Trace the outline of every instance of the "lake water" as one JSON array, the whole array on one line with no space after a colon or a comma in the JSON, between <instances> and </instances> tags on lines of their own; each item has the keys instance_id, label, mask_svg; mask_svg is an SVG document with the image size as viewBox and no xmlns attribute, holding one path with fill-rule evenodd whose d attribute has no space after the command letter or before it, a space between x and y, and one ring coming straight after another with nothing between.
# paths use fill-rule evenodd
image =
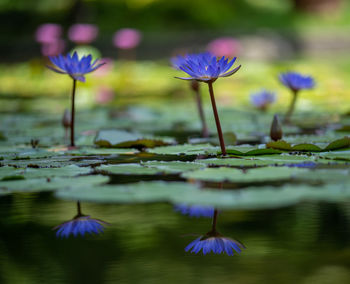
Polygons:
<instances>
[{"instance_id":1,"label":"lake water","mask_svg":"<svg viewBox=\"0 0 350 284\"><path fill-rule=\"evenodd\" d=\"M247 248L235 256L193 254L183 251L185 247L200 235L204 234L210 230L212 220L205 218L191 218L174 211L173 205L168 204L108 205L104 204L82 203L83 213L110 223L103 234L65 239L57 238L52 228L74 217L76 213L76 202L56 200L50 193L34 194L16 194L0 198L0 283L188 283L260 283L328 283L337 284L350 283L350 267L349 224L350 212L348 204L304 203L291 207L273 210L253 211L220 211L218 218L218 230L227 237L239 240Z\"/></svg>"}]
</instances>

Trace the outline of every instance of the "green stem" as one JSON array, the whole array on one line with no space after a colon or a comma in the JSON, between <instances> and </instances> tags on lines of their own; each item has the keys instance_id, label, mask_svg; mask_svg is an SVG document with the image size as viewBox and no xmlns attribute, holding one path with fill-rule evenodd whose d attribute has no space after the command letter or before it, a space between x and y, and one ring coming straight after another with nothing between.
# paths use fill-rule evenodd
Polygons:
<instances>
[{"instance_id":1,"label":"green stem","mask_svg":"<svg viewBox=\"0 0 350 284\"><path fill-rule=\"evenodd\" d=\"M290 119L293 113L295 108L296 102L298 96L298 92L297 90L293 90L293 95L291 103L287 112L285 116L284 121L285 123L289 123L290 121Z\"/></svg>"},{"instance_id":2,"label":"green stem","mask_svg":"<svg viewBox=\"0 0 350 284\"><path fill-rule=\"evenodd\" d=\"M70 146L74 147L75 145L74 132L74 128L75 110L75 97L76 85L76 81L77 80L73 79L72 97L71 110L71 117L70 126L71 136L70 138L71 144Z\"/></svg>"},{"instance_id":3,"label":"green stem","mask_svg":"<svg viewBox=\"0 0 350 284\"><path fill-rule=\"evenodd\" d=\"M218 134L221 148L222 154L223 155L225 156L226 154L226 150L223 136L221 126L220 121L217 110L216 105L213 89L213 85L212 87L213 82L208 82L209 91L212 105L214 115L217 129Z\"/></svg>"},{"instance_id":4,"label":"green stem","mask_svg":"<svg viewBox=\"0 0 350 284\"><path fill-rule=\"evenodd\" d=\"M195 92L196 100L198 111L200 118L202 126L202 136L203 138L207 138L209 137L209 133L205 118L202 101L199 89L198 87L194 92Z\"/></svg>"}]
</instances>

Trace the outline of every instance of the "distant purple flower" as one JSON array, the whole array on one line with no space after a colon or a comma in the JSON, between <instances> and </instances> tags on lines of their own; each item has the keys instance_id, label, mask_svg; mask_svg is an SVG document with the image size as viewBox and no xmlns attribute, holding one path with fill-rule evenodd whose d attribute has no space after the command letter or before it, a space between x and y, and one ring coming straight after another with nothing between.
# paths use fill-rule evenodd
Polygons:
<instances>
[{"instance_id":1,"label":"distant purple flower","mask_svg":"<svg viewBox=\"0 0 350 284\"><path fill-rule=\"evenodd\" d=\"M262 110L264 110L271 104L275 102L276 98L276 97L275 93L267 90L262 89L262 90L253 94L252 93L250 97L251 99L251 103L256 107Z\"/></svg>"},{"instance_id":2,"label":"distant purple flower","mask_svg":"<svg viewBox=\"0 0 350 284\"><path fill-rule=\"evenodd\" d=\"M225 56L231 58L237 55L239 47L239 43L236 39L229 37L222 37L216 39L212 41L208 44L207 50L213 54L219 57Z\"/></svg>"},{"instance_id":3,"label":"distant purple flower","mask_svg":"<svg viewBox=\"0 0 350 284\"><path fill-rule=\"evenodd\" d=\"M62 32L62 27L57 24L47 23L39 26L36 31L35 35L36 41L42 44L51 44L57 42L61 36Z\"/></svg>"},{"instance_id":4,"label":"distant purple flower","mask_svg":"<svg viewBox=\"0 0 350 284\"><path fill-rule=\"evenodd\" d=\"M102 233L104 230L104 226L109 224L101 220L90 218L90 216L78 215L78 216L71 220L67 222L65 222L52 229L57 230L56 235L58 237L64 238L68 238L71 234L72 235L76 238L79 234L83 236L88 233L89 235Z\"/></svg>"},{"instance_id":5,"label":"distant purple flower","mask_svg":"<svg viewBox=\"0 0 350 284\"><path fill-rule=\"evenodd\" d=\"M214 208L210 206L191 205L181 204L177 204L174 206L174 210L181 213L181 214L190 216L191 217L197 217L197 218L201 217L205 217L212 218L214 213Z\"/></svg>"},{"instance_id":6,"label":"distant purple flower","mask_svg":"<svg viewBox=\"0 0 350 284\"><path fill-rule=\"evenodd\" d=\"M204 236L202 236L191 242L185 249L186 252L190 251L192 253L198 254L202 250L203 254L205 255L211 252L215 254L223 254L225 253L230 256L234 256L234 251L240 253L242 249L245 249L244 245L237 241L223 236L218 233L209 232Z\"/></svg>"},{"instance_id":7,"label":"distant purple flower","mask_svg":"<svg viewBox=\"0 0 350 284\"><path fill-rule=\"evenodd\" d=\"M78 55L75 51L73 55L67 54L66 56L60 55L56 57L49 57L49 58L56 68L50 66L46 66L50 69L58 73L63 74L67 74L74 80L78 80L84 82L86 81L84 75L88 73L92 72L102 66L104 63L97 64L98 59L92 62L92 55L84 56L79 59Z\"/></svg>"},{"instance_id":8,"label":"distant purple flower","mask_svg":"<svg viewBox=\"0 0 350 284\"><path fill-rule=\"evenodd\" d=\"M299 163L294 163L284 164L289 167L306 168L315 168L317 165L317 163L310 161L307 161Z\"/></svg>"},{"instance_id":9,"label":"distant purple flower","mask_svg":"<svg viewBox=\"0 0 350 284\"><path fill-rule=\"evenodd\" d=\"M286 72L288 73L284 73L280 74L279 78L282 84L289 88L293 91L298 91L304 89L312 89L315 85L314 79L310 76L299 74L301 73L293 72Z\"/></svg>"},{"instance_id":10,"label":"distant purple flower","mask_svg":"<svg viewBox=\"0 0 350 284\"><path fill-rule=\"evenodd\" d=\"M98 30L97 26L90 24L75 24L70 27L68 32L68 36L70 40L78 44L88 44L95 40L98 34Z\"/></svg>"},{"instance_id":11,"label":"distant purple flower","mask_svg":"<svg viewBox=\"0 0 350 284\"><path fill-rule=\"evenodd\" d=\"M241 65L231 70L230 69L233 65L236 59L236 57L229 61L227 58L223 57L220 59L208 52L204 53L196 54L190 54L184 57L184 61L182 62L179 61L177 67L181 70L185 72L190 76L189 78L183 77L177 77L175 78L186 80L195 80L203 82L213 82L219 77L227 77L232 75L240 69Z\"/></svg>"},{"instance_id":12,"label":"distant purple flower","mask_svg":"<svg viewBox=\"0 0 350 284\"><path fill-rule=\"evenodd\" d=\"M129 28L123 28L125 29L121 29L114 34L113 41L114 46L121 49L132 49L136 47L140 42L141 38L141 34L138 30Z\"/></svg>"}]
</instances>

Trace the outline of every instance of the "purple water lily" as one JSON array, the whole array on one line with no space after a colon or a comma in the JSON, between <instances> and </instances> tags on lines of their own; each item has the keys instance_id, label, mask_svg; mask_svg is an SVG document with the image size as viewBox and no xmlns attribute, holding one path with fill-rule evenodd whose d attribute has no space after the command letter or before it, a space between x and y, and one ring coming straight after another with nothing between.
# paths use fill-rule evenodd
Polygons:
<instances>
[{"instance_id":1,"label":"purple water lily","mask_svg":"<svg viewBox=\"0 0 350 284\"><path fill-rule=\"evenodd\" d=\"M221 148L222 155L226 156L226 150L221 127L220 121L217 110L216 105L213 87L213 83L220 77L227 77L232 75L240 69L241 65L233 69L231 69L237 58L233 58L230 62L227 58L223 57L220 59L208 52L204 53L190 54L181 59L180 57L175 63L176 67L186 73L191 77L175 77L183 80L194 80L200 82L204 82L208 84L211 101L215 120Z\"/></svg>"},{"instance_id":2,"label":"purple water lily","mask_svg":"<svg viewBox=\"0 0 350 284\"><path fill-rule=\"evenodd\" d=\"M256 107L261 110L264 111L268 108L269 105L275 102L276 98L276 94L273 92L263 89L261 91L251 94L250 99L251 99L251 103Z\"/></svg>"},{"instance_id":3,"label":"purple water lily","mask_svg":"<svg viewBox=\"0 0 350 284\"><path fill-rule=\"evenodd\" d=\"M287 112L284 119L284 122L289 123L292 115L294 111L298 94L300 90L306 89L310 89L314 88L315 84L314 80L311 76L307 75L303 75L299 73L295 72L288 72L280 74L279 79L281 83L287 87L292 91L293 97L291 103Z\"/></svg>"},{"instance_id":4,"label":"purple water lily","mask_svg":"<svg viewBox=\"0 0 350 284\"><path fill-rule=\"evenodd\" d=\"M78 80L85 83L85 74L90 73L101 67L105 63L98 63L97 59L92 62L92 55L82 56L81 59L75 51L72 55L68 54L65 56L61 55L54 57L49 57L50 60L54 65L56 67L46 66L50 69L55 72L62 74L67 74L74 80Z\"/></svg>"},{"instance_id":5,"label":"purple water lily","mask_svg":"<svg viewBox=\"0 0 350 284\"><path fill-rule=\"evenodd\" d=\"M186 215L192 217L198 217L196 218L203 217L212 218L214 213L214 208L210 206L191 205L181 204L177 204L174 206L174 210L181 213L181 214Z\"/></svg>"}]
</instances>

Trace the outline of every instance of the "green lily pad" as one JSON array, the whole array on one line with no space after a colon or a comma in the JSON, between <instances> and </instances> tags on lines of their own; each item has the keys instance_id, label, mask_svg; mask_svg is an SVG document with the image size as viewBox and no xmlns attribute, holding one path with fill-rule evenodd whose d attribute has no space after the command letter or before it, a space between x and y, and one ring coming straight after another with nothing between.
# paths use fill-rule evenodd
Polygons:
<instances>
[{"instance_id":1,"label":"green lily pad","mask_svg":"<svg viewBox=\"0 0 350 284\"><path fill-rule=\"evenodd\" d=\"M266 144L266 147L269 148L287 151L295 151L312 152L331 151L350 147L350 138L348 137L343 137L345 138L338 139L330 143L324 147L321 147L317 145L308 143L293 145L285 141L281 140L277 141L273 141Z\"/></svg>"},{"instance_id":2,"label":"green lily pad","mask_svg":"<svg viewBox=\"0 0 350 284\"><path fill-rule=\"evenodd\" d=\"M305 171L304 169L289 168L283 167L267 167L255 169L251 169L244 172L238 169L232 168L220 167L222 168L207 168L200 170L193 171L182 174L182 177L189 179L208 181L214 181L221 182L225 181L246 183L249 182L262 182L282 180L289 179L295 176L298 172Z\"/></svg>"},{"instance_id":3,"label":"green lily pad","mask_svg":"<svg viewBox=\"0 0 350 284\"><path fill-rule=\"evenodd\" d=\"M204 154L202 155L209 154L216 154L219 149L219 147L215 147L209 144L197 144L195 145L186 144L182 145L176 145L164 147L157 147L152 149L148 149L148 152L157 154L170 155L197 155Z\"/></svg>"},{"instance_id":4,"label":"green lily pad","mask_svg":"<svg viewBox=\"0 0 350 284\"><path fill-rule=\"evenodd\" d=\"M16 192L37 192L44 191L61 190L67 188L94 186L105 183L109 182L109 177L100 175L93 175L91 176L67 177L40 178L27 179L23 180L4 181L0 181L0 190L11 193Z\"/></svg>"},{"instance_id":5,"label":"green lily pad","mask_svg":"<svg viewBox=\"0 0 350 284\"><path fill-rule=\"evenodd\" d=\"M139 164L117 164L115 165L103 165L95 168L96 170L106 172L112 174L120 174L131 175L129 174L136 175L154 175L163 172L156 168L150 168L143 166Z\"/></svg>"},{"instance_id":6,"label":"green lily pad","mask_svg":"<svg viewBox=\"0 0 350 284\"><path fill-rule=\"evenodd\" d=\"M148 161L150 162L143 163L143 165L150 168L154 168L166 173L180 173L195 170L196 170L207 167L204 164L192 162L171 161L167 162L161 161Z\"/></svg>"},{"instance_id":7,"label":"green lily pad","mask_svg":"<svg viewBox=\"0 0 350 284\"><path fill-rule=\"evenodd\" d=\"M294 186L284 186L277 189L270 186L258 187L251 187L233 191L227 190L201 189L192 184L179 182L142 182L138 183L125 185L105 185L85 188L81 187L76 187L72 189L62 190L55 192L56 196L63 199L107 203L136 203L159 202L171 202L175 204L179 203L193 205L213 206L222 209L263 209L287 206L305 201L317 201L342 202L350 199L350 190L348 186L336 184L332 184L319 187L313 187L308 185Z\"/></svg>"},{"instance_id":8,"label":"green lily pad","mask_svg":"<svg viewBox=\"0 0 350 284\"><path fill-rule=\"evenodd\" d=\"M175 141L171 139L157 138L148 138L143 135L120 130L102 130L97 133L94 142L94 144L101 147L124 148L153 148L159 146L169 145L175 143Z\"/></svg>"},{"instance_id":9,"label":"green lily pad","mask_svg":"<svg viewBox=\"0 0 350 284\"><path fill-rule=\"evenodd\" d=\"M0 179L3 179L9 176L22 176L27 179L45 177L45 178L56 177L70 177L82 174L87 174L91 172L91 168L84 167L80 167L73 165L63 167L59 168L35 168L17 169L10 167L0 167Z\"/></svg>"}]
</instances>

